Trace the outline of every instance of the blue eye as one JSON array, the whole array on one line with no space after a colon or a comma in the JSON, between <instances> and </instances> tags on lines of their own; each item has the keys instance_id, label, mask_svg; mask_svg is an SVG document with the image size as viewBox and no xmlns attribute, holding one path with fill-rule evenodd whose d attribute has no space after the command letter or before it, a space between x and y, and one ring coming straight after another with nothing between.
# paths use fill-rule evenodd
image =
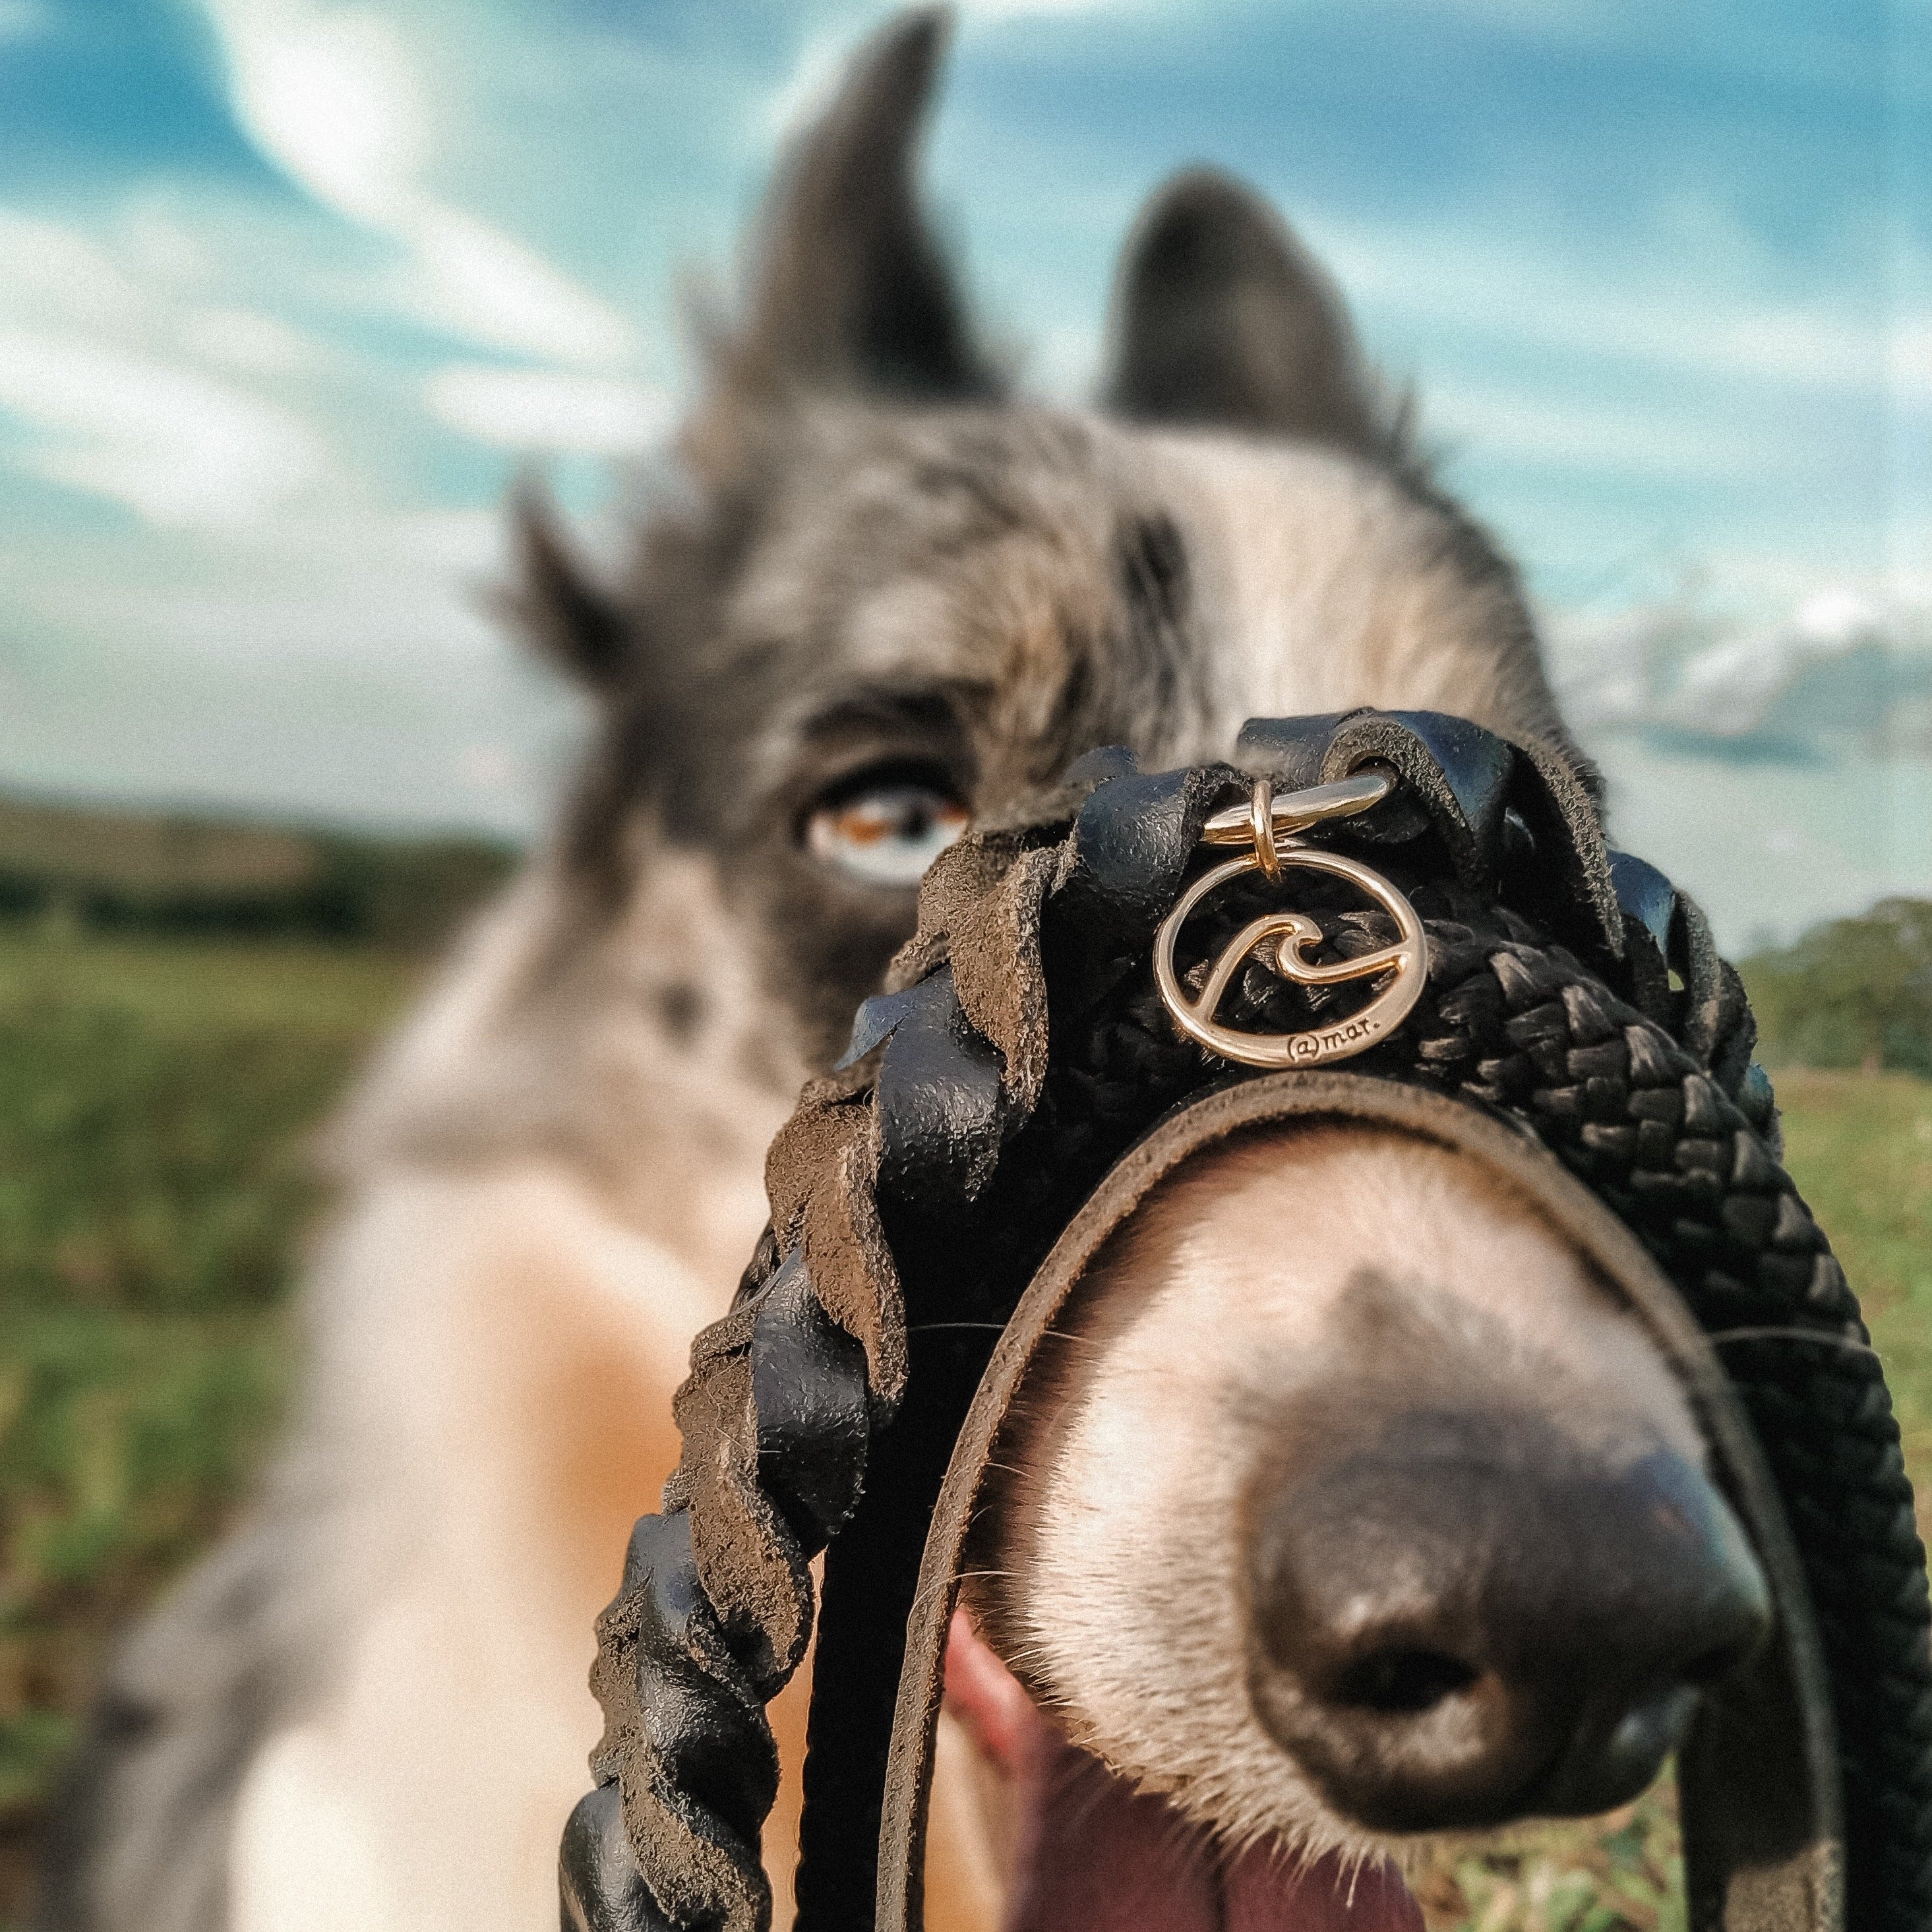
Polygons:
<instances>
[{"instance_id":1,"label":"blue eye","mask_svg":"<svg viewBox=\"0 0 1932 1932\"><path fill-rule=\"evenodd\" d=\"M813 856L833 866L855 882L902 889L916 886L933 860L959 836L968 821L968 809L950 794L925 784L901 782L881 784L853 794L837 804L820 807L807 821L806 844Z\"/></svg>"}]
</instances>

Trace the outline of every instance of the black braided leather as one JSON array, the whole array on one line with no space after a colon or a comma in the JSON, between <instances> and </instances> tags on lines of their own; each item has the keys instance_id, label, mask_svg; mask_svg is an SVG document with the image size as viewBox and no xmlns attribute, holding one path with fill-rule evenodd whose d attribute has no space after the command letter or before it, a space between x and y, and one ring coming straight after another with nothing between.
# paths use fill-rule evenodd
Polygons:
<instances>
[{"instance_id":1,"label":"black braided leather","mask_svg":"<svg viewBox=\"0 0 1932 1932\"><path fill-rule=\"evenodd\" d=\"M601 1787L574 1814L564 1848L565 1925L590 1932L764 1932L770 1907L756 1836L772 1790L770 1733L759 1708L796 1666L812 1613L805 1558L825 1545L858 1503L868 1448L900 1402L908 1323L1002 1322L1073 1208L1162 1112L1220 1082L1244 1077L1177 1038L1151 983L1148 941L1227 772L1143 776L1115 761L1073 825L1063 808L978 854L992 896L1021 882L1053 999L1051 1048L1028 1085L1014 1040L997 1048L965 1012L982 995L954 976L944 944L909 951L911 986L861 1013L850 1069L810 1090L788 1132L829 1178L804 1202L781 1203L733 1315L700 1338L679 1408L686 1453L661 1516L640 1524L623 1592L600 1622L597 1688L608 1724L593 1766ZM1407 890L1429 932L1428 986L1400 1034L1352 1064L1358 1071L1429 1086L1513 1118L1595 1190L1643 1241L1720 1348L1778 1480L1804 1564L1832 1683L1847 1816L1847 1919L1852 1932L1923 1932L1932 1921L1932 1616L1896 1422L1854 1296L1775 1153L1775 1120L1742 990L1691 908L1678 908L1671 960L1631 915L1621 958L1597 944L1588 963L1544 926L1451 879L1426 841L1374 860ZM1251 962L1223 1016L1241 1028L1300 1030L1346 992L1294 988ZM863 1846L814 1893L810 1762L800 1927L870 1924L869 1854ZM1331 958L1366 952L1390 937L1380 915L1352 910L1310 894ZM837 1737L832 1796L862 1814L872 1738L856 1718ZM1136 827L1166 820L1166 844L1124 864L1093 835L1111 808ZM1238 889L1190 928L1190 944L1204 958L1253 910ZM890 1631L874 1625L864 1665L896 1682ZM944 1437L933 1382L920 1422Z\"/></svg>"},{"instance_id":2,"label":"black braided leather","mask_svg":"<svg viewBox=\"0 0 1932 1932\"><path fill-rule=\"evenodd\" d=\"M770 1921L771 1892L760 1858L760 1828L777 1792L777 1753L764 1708L798 1666L812 1627L812 1584L806 1567L856 1503L873 1418L891 1408L868 1399L863 1351L825 1314L796 1255L782 1266L768 1237L748 1269L738 1307L694 1342L692 1373L676 1402L687 1454L665 1490L664 1514L642 1518L633 1532L619 1594L599 1618L591 1686L605 1713L605 1732L591 1760L597 1787L572 1813L560 1860L563 1932L764 1932ZM728 1549L756 1558L756 1574L707 1562L694 1521L734 1512L742 1510Z\"/></svg>"},{"instance_id":3,"label":"black braided leather","mask_svg":"<svg viewBox=\"0 0 1932 1932\"><path fill-rule=\"evenodd\" d=\"M1719 1346L1777 1478L1803 1561L1832 1678L1847 1821L1848 1924L1858 1932L1923 1932L1932 1918L1932 1606L1896 1418L1855 1297L1820 1230L1766 1139L1768 1090L1749 1063L1748 1012L1740 1000L1712 1047L1730 1083L1564 950L1506 910L1472 907L1461 894L1418 889L1414 900L1462 916L1424 916L1430 944L1429 986L1402 1039L1354 1064L1502 1110L1526 1124L1637 1233ZM1181 1054L1151 988L1135 984L1112 1000L1054 1098L1059 1145L1081 1164L1133 1138L1138 1095L1178 1088ZM1257 968L1228 1018L1245 1028L1306 1026L1312 1002ZM1330 957L1386 944L1393 929L1373 914L1329 917ZM1243 908L1220 915L1226 932L1248 915Z\"/></svg>"},{"instance_id":4,"label":"black braided leather","mask_svg":"<svg viewBox=\"0 0 1932 1932\"><path fill-rule=\"evenodd\" d=\"M1848 1915L1854 1928L1922 1928L1932 1921L1932 1681L1924 1560L1888 1395L1853 1294L1790 1179L1737 1104L1690 1054L1563 953L1445 927L1432 932L1434 1011L1418 1016L1418 1070L1435 1084L1516 1113L1643 1239L1722 1351L1779 1485L1801 1553L1832 1678L1847 1821Z\"/></svg>"}]
</instances>

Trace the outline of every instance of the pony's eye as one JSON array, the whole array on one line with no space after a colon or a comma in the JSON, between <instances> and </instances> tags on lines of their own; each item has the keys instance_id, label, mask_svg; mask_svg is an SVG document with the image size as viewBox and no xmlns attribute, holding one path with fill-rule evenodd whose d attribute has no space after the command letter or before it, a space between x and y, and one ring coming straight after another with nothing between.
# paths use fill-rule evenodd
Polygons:
<instances>
[{"instance_id":1,"label":"pony's eye","mask_svg":"<svg viewBox=\"0 0 1932 1932\"><path fill-rule=\"evenodd\" d=\"M933 860L958 837L969 820L968 810L955 796L930 784L902 782L873 784L815 810L806 822L805 843L811 854L862 884L904 888L916 886Z\"/></svg>"}]
</instances>

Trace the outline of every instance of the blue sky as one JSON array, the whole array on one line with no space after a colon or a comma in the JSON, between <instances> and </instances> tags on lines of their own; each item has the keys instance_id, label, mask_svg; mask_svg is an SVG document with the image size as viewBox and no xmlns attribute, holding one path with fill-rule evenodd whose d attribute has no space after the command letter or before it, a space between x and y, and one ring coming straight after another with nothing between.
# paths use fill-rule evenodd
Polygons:
<instances>
[{"instance_id":1,"label":"blue sky","mask_svg":"<svg viewBox=\"0 0 1932 1932\"><path fill-rule=\"evenodd\" d=\"M578 728L571 703L515 660L480 608L500 556L496 504L519 464L544 460L598 542L614 544L632 471L662 444L687 382L679 292L697 274L724 282L778 144L886 7L843 0L0 0L0 783L402 823L534 824ZM1733 940L1904 885L1932 892L1932 0L967 0L930 158L932 197L991 321L1045 392L1076 398L1092 378L1114 251L1144 196L1178 165L1211 159L1268 189L1337 274L1382 365L1416 386L1446 474L1522 557L1585 729L1618 782L1624 820L1713 902Z\"/></svg>"}]
</instances>

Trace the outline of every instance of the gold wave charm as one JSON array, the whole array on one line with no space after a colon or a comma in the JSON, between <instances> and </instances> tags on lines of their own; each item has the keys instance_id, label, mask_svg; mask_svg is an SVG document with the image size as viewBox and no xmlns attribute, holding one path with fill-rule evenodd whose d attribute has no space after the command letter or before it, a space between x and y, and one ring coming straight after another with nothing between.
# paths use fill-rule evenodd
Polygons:
<instances>
[{"instance_id":1,"label":"gold wave charm","mask_svg":"<svg viewBox=\"0 0 1932 1932\"><path fill-rule=\"evenodd\" d=\"M1313 1066L1353 1057L1392 1033L1413 1010L1426 980L1427 948L1421 922L1403 893L1370 867L1341 854L1301 844L1295 835L1315 824L1364 811L1388 794L1395 782L1386 772L1371 771L1276 799L1267 779L1256 780L1250 805L1218 813L1203 830L1204 844L1252 844L1251 851L1211 868L1184 891L1156 932L1153 957L1156 984L1167 1010L1182 1031L1212 1052L1246 1065L1270 1068ZM1185 922L1203 901L1226 884L1258 871L1276 883L1291 868L1321 872L1352 882L1395 920L1399 935L1395 943L1356 958L1322 966L1306 956L1322 937L1316 920L1292 909L1272 911L1251 921L1224 946L1198 998L1190 998L1174 970L1174 949ZM1228 986L1246 960L1258 952L1269 969L1297 986L1325 986L1387 974L1388 980L1360 1012L1332 1024L1292 1034L1258 1034L1224 1025L1215 1016Z\"/></svg>"}]
</instances>

